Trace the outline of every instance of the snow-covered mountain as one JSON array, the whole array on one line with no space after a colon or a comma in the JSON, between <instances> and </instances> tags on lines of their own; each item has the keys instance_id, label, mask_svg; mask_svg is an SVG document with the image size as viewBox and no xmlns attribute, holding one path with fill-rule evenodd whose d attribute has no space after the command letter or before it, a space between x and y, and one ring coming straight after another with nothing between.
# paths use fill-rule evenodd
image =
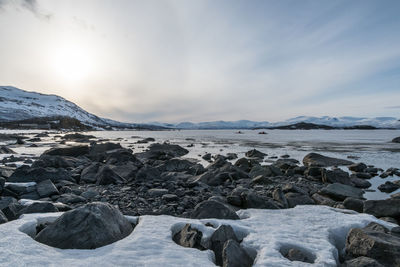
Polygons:
<instances>
[{"instance_id":1,"label":"snow-covered mountain","mask_svg":"<svg viewBox=\"0 0 400 267\"><path fill-rule=\"evenodd\" d=\"M363 118L361 117L332 117L326 116L320 117L301 116L278 122L270 122L264 121L260 122L244 120L234 121L218 121L194 123L188 122L172 124L156 123L155 124L166 127L184 129L241 129L264 128L271 128L298 124L303 122L318 125L323 125L338 128L365 126L371 126L377 128L391 128L400 129L400 122L398 118L390 117Z\"/></svg>"},{"instance_id":2,"label":"snow-covered mountain","mask_svg":"<svg viewBox=\"0 0 400 267\"><path fill-rule=\"evenodd\" d=\"M46 117L65 116L77 119L82 123L90 126L99 127L106 127L131 128L145 126L140 124L124 123L99 117L84 110L74 103L56 95L50 95L26 91L10 86L0 86L0 121L13 121L41 117Z\"/></svg>"}]
</instances>

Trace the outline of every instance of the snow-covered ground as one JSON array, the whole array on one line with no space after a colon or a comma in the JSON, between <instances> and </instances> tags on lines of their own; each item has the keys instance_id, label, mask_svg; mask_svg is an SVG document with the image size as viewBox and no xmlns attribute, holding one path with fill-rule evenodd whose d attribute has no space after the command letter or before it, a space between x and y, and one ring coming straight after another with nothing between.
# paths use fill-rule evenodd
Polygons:
<instances>
[{"instance_id":1,"label":"snow-covered ground","mask_svg":"<svg viewBox=\"0 0 400 267\"><path fill-rule=\"evenodd\" d=\"M244 238L241 245L251 253L257 252L254 266L336 266L339 250L343 249L347 232L351 228L364 226L373 221L378 222L390 228L394 226L369 215L356 213L351 211L334 209L326 206L298 206L292 209L276 210L257 210L253 209L237 211L242 220L228 220L206 219L200 220L179 218L168 216L141 216L135 229L128 237L109 245L92 250L57 249L37 242L28 235L34 233L37 223L54 220L63 213L32 214L24 215L21 219L0 225L0 266L7 266L177 266L215 266L213 262L213 252L181 247L173 242L172 236L183 227L185 223L190 223L195 228L203 232L203 243L211 236L215 228L204 226L208 221L215 227L224 224L230 224L239 238ZM292 262L283 257L279 251L290 248L296 248L315 256L315 263L311 264L299 262ZM137 221L135 217L127 217L132 221Z\"/></svg>"}]
</instances>

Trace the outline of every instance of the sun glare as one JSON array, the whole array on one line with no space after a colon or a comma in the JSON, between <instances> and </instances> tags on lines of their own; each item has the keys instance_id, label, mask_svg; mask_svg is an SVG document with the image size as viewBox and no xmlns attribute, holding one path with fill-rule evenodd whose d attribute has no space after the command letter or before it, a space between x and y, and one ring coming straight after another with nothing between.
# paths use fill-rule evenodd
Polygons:
<instances>
[{"instance_id":1,"label":"sun glare","mask_svg":"<svg viewBox=\"0 0 400 267\"><path fill-rule=\"evenodd\" d=\"M84 48L77 45L69 45L67 46L59 47L55 52L52 59L53 63L53 68L56 73L59 77L67 82L78 82L83 80L87 78L93 70L94 65L93 60L90 55L90 51Z\"/></svg>"}]
</instances>

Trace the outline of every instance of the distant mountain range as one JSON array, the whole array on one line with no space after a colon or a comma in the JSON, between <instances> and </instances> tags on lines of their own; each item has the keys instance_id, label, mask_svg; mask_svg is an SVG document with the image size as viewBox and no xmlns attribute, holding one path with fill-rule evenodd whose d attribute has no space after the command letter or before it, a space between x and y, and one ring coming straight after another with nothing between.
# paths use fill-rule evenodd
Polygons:
<instances>
[{"instance_id":1,"label":"distant mountain range","mask_svg":"<svg viewBox=\"0 0 400 267\"><path fill-rule=\"evenodd\" d=\"M260 129L264 128L281 129L332 129L336 128L353 129L371 129L375 128L400 129L400 122L398 118L390 117L362 118L364 117L333 117L325 116L321 117L303 116L298 117L279 122L269 122L265 121L261 122L245 120L233 121L218 121L194 123L190 122L184 122L173 124L153 122L152 124L170 128L187 129Z\"/></svg>"},{"instance_id":2,"label":"distant mountain range","mask_svg":"<svg viewBox=\"0 0 400 267\"><path fill-rule=\"evenodd\" d=\"M337 128L352 129L368 129L381 128L400 129L400 122L398 118L390 117L365 118L355 117L331 117L327 116L319 117L313 117L301 116L280 122L259 122L246 120L232 121L218 121L194 123L188 122L174 123L176 124L155 122L146 124L134 123L124 123L99 117L86 111L75 104L59 96L26 91L10 86L0 86L0 122L30 121L35 118L44 118L65 117L74 119L87 126L96 129L149 129L153 130L162 129L261 129L265 128L274 129L333 129Z\"/></svg>"}]
</instances>

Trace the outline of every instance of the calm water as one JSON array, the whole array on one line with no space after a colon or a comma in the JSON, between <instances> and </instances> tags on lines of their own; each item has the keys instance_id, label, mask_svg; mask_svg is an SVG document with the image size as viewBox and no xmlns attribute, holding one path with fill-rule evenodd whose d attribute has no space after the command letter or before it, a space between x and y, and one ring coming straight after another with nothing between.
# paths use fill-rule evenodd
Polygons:
<instances>
[{"instance_id":1,"label":"calm water","mask_svg":"<svg viewBox=\"0 0 400 267\"><path fill-rule=\"evenodd\" d=\"M247 151L254 148L268 154L267 161L270 156L280 156L286 154L300 161L308 152L317 152L329 156L344 158L350 156L359 158L354 162L361 162L385 169L392 167L400 168L400 145L389 142L395 137L400 136L400 130L265 130L266 135L258 134L259 130L240 130L241 134L236 130L184 130L180 131L105 131L87 132L97 137L119 142L124 146L132 148L136 153L146 148L146 144L136 144L137 140L148 137L153 137L158 142L168 141L185 147L191 152L184 157L197 158L204 164L208 164L200 159L206 152L216 154L237 153L240 158ZM16 152L34 155L39 155L53 144L51 137L42 141L43 148L12 147ZM375 189L379 185L387 181L400 179L396 176L383 179L378 177L370 180L374 185L369 189ZM388 195L377 190L376 192L368 192L364 195L369 199L378 199L387 198ZM192 143L194 147L186 147Z\"/></svg>"}]
</instances>

